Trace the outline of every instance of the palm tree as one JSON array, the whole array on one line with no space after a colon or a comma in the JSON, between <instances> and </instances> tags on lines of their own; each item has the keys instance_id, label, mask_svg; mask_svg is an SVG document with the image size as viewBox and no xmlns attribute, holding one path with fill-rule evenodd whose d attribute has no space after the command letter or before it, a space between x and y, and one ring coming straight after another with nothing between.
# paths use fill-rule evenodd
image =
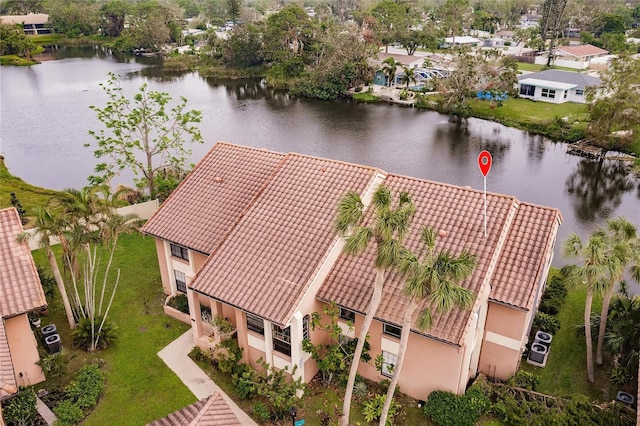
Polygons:
<instances>
[{"instance_id":1,"label":"palm tree","mask_svg":"<svg viewBox=\"0 0 640 426\"><path fill-rule=\"evenodd\" d=\"M623 281L618 295L612 300L609 315L610 324L608 325L604 343L607 351L614 356L614 365L611 375L611 381L619 385L627 384L638 373L638 362L640 351L640 296L630 296L626 290L626 283Z\"/></svg>"},{"instance_id":2,"label":"palm tree","mask_svg":"<svg viewBox=\"0 0 640 426\"><path fill-rule=\"evenodd\" d=\"M598 365L603 365L603 349L610 302L616 284L622 281L627 265L635 258L635 263L638 264L640 257L640 246L638 246L638 241L635 226L623 217L607 220L607 235L610 246L611 265L612 269L609 279L606 283L606 287L602 305L601 318L597 343L596 360ZM640 276L635 276L634 279L639 282ZM638 272L637 267L634 271Z\"/></svg>"},{"instance_id":3,"label":"palm tree","mask_svg":"<svg viewBox=\"0 0 640 426\"><path fill-rule=\"evenodd\" d=\"M421 230L421 239L422 247L417 255L408 250L404 250L399 258L398 268L401 273L407 277L403 291L408 300L405 310L397 359L392 378L388 388L379 424L385 426L401 371L408 344L414 313L427 300L427 307L420 311L416 323L420 330L426 330L430 328L432 320L431 308L440 314L446 314L456 307L467 309L471 307L475 299L475 294L459 284L472 274L477 262L475 257L466 249L456 256L445 250L436 251L436 242L437 234L433 228L424 226Z\"/></svg>"},{"instance_id":4,"label":"palm tree","mask_svg":"<svg viewBox=\"0 0 640 426\"><path fill-rule=\"evenodd\" d=\"M383 67L382 69L384 74L387 75L389 83L389 87L391 87L392 83L395 85L395 78L397 70L397 67L402 66L401 62L397 62L394 58L390 56L383 61Z\"/></svg>"},{"instance_id":5,"label":"palm tree","mask_svg":"<svg viewBox=\"0 0 640 426\"><path fill-rule=\"evenodd\" d=\"M38 239L40 246L45 249L48 261L57 284L63 303L69 325L73 329L76 323L67 293L64 281L54 254L51 248L50 237L60 237L67 225L60 215L56 215L44 208L40 207L36 207L33 211L35 233L25 232L18 235L18 241L22 242L34 237Z\"/></svg>"},{"instance_id":6,"label":"palm tree","mask_svg":"<svg viewBox=\"0 0 640 426\"><path fill-rule=\"evenodd\" d=\"M373 292L358 338L350 369L343 405L343 415L340 421L341 426L349 426L351 399L359 362L371 323L382 299L382 291L387 271L394 265L401 250L401 243L409 228L415 209L408 193L402 192L395 204L390 189L384 185L380 185L373 194L372 205L372 216L365 219L365 206L358 193L351 191L342 196L339 203L335 226L337 233L345 238L344 253L351 255L357 255L363 252L372 241L375 245L376 253L374 263L376 275L373 287Z\"/></svg>"},{"instance_id":7,"label":"palm tree","mask_svg":"<svg viewBox=\"0 0 640 426\"><path fill-rule=\"evenodd\" d=\"M402 81L405 85L408 90L410 84L415 82L416 80L414 73L414 68L411 68L407 66L403 66L402 68L403 70Z\"/></svg>"},{"instance_id":8,"label":"palm tree","mask_svg":"<svg viewBox=\"0 0 640 426\"><path fill-rule=\"evenodd\" d=\"M591 308L594 295L603 293L606 287L606 282L610 274L611 269L606 233L601 229L597 229L590 236L585 245L577 234L571 233L565 242L563 249L565 257L580 257L581 266L576 266L569 275L568 280L574 284L583 283L587 288L587 294L585 305L584 317L587 360L587 373L589 382L595 382L594 371L591 326Z\"/></svg>"}]
</instances>

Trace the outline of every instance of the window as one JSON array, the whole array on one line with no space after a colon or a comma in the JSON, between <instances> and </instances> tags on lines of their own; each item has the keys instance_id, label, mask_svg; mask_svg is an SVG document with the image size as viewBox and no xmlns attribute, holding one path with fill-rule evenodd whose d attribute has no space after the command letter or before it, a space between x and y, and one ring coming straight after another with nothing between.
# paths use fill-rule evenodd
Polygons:
<instances>
[{"instance_id":1,"label":"window","mask_svg":"<svg viewBox=\"0 0 640 426\"><path fill-rule=\"evenodd\" d=\"M272 333L273 337L272 341L274 350L291 357L291 346L290 327L282 328L272 323Z\"/></svg>"},{"instance_id":2,"label":"window","mask_svg":"<svg viewBox=\"0 0 640 426\"><path fill-rule=\"evenodd\" d=\"M355 312L347 309L341 308L340 309L340 313L339 315L341 319L345 319L345 320L354 322L355 320Z\"/></svg>"},{"instance_id":3,"label":"window","mask_svg":"<svg viewBox=\"0 0 640 426\"><path fill-rule=\"evenodd\" d=\"M584 90L580 89L576 89L575 91L575 95L578 96L583 96Z\"/></svg>"},{"instance_id":4,"label":"window","mask_svg":"<svg viewBox=\"0 0 640 426\"><path fill-rule=\"evenodd\" d=\"M520 95L530 96L534 96L535 92L535 86L524 84L523 83L520 87Z\"/></svg>"},{"instance_id":5,"label":"window","mask_svg":"<svg viewBox=\"0 0 640 426\"><path fill-rule=\"evenodd\" d=\"M541 94L541 96L547 98L551 98L551 99L555 98L556 92L555 90L551 89L547 89L543 88Z\"/></svg>"},{"instance_id":6,"label":"window","mask_svg":"<svg viewBox=\"0 0 640 426\"><path fill-rule=\"evenodd\" d=\"M383 362L382 365L382 370L381 372L383 376L392 377L397 359L397 355L390 353L391 352L382 351Z\"/></svg>"},{"instance_id":7,"label":"window","mask_svg":"<svg viewBox=\"0 0 640 426\"><path fill-rule=\"evenodd\" d=\"M383 333L389 335L399 338L401 337L402 329L402 327L399 327L391 324L385 323L383 325Z\"/></svg>"},{"instance_id":8,"label":"window","mask_svg":"<svg viewBox=\"0 0 640 426\"><path fill-rule=\"evenodd\" d=\"M201 318L203 322L210 323L212 320L212 313L211 308L210 306L206 306L200 305L201 314Z\"/></svg>"},{"instance_id":9,"label":"window","mask_svg":"<svg viewBox=\"0 0 640 426\"><path fill-rule=\"evenodd\" d=\"M261 335L264 335L264 323L263 319L259 317L252 314L247 313L246 318L247 328L252 331Z\"/></svg>"},{"instance_id":10,"label":"window","mask_svg":"<svg viewBox=\"0 0 640 426\"><path fill-rule=\"evenodd\" d=\"M186 280L185 273L178 271L174 271L174 275L176 283L176 287L179 292L186 293L187 291L186 284Z\"/></svg>"},{"instance_id":11,"label":"window","mask_svg":"<svg viewBox=\"0 0 640 426\"><path fill-rule=\"evenodd\" d=\"M303 332L303 339L309 339L309 319L310 319L309 315L305 315L303 318L302 322Z\"/></svg>"},{"instance_id":12,"label":"window","mask_svg":"<svg viewBox=\"0 0 640 426\"><path fill-rule=\"evenodd\" d=\"M171 243L170 244L171 256L175 257L188 261L189 261L189 256L188 251L189 250L184 247Z\"/></svg>"}]
</instances>

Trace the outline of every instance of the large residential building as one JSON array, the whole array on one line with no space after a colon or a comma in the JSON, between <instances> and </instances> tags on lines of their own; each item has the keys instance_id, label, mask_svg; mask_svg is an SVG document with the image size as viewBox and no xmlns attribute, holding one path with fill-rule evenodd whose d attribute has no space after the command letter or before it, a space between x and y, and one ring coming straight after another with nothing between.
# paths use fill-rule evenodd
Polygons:
<instances>
[{"instance_id":1,"label":"large residential building","mask_svg":"<svg viewBox=\"0 0 640 426\"><path fill-rule=\"evenodd\" d=\"M7 25L21 25L25 34L28 35L34 35L51 34L52 30L48 24L49 15L40 13L32 13L25 15L10 15L0 16L0 22Z\"/></svg>"},{"instance_id":2,"label":"large residential building","mask_svg":"<svg viewBox=\"0 0 640 426\"><path fill-rule=\"evenodd\" d=\"M408 190L417 209L412 228L404 243L411 249L417 248L421 225L434 227L439 233L438 248L457 253L467 247L478 259L473 275L462 284L477 295L472 309L455 309L447 315L435 315L429 331L412 327L407 353L399 384L404 393L423 400L435 388L462 394L469 380L480 372L504 380L518 368L545 282L561 217L557 209L525 203L511 196L487 193L487 221L485 234L483 191L392 174L375 168L292 153L285 154L218 142L142 229L155 238L164 291L169 296L187 293L195 345L209 349L218 341L207 321L213 315L224 317L235 326L238 345L244 349L243 361L256 367L259 357L277 369L285 369L308 383L319 370L312 357L301 348L304 337L316 343L330 341L325 332L310 329L310 316L331 302L340 306L340 325L346 338L354 338L359 332L371 294L375 275L373 246L356 258L342 253L344 241L333 229L339 198L348 191L358 192L367 207L378 185L385 184L396 194ZM386 275L383 299L369 333L372 359L381 354L386 365L393 365L397 357L405 299L400 292L405 280L395 272ZM377 371L373 365L362 364L359 373L377 382L389 374L388 370Z\"/></svg>"},{"instance_id":3,"label":"large residential building","mask_svg":"<svg viewBox=\"0 0 640 426\"><path fill-rule=\"evenodd\" d=\"M0 209L0 401L15 394L20 386L27 386L42 382L45 378L41 368L37 363L40 359L36 339L32 331L28 316L29 312L43 308L47 304L34 261L27 243L18 243L17 236L24 231L16 208Z\"/></svg>"}]
</instances>

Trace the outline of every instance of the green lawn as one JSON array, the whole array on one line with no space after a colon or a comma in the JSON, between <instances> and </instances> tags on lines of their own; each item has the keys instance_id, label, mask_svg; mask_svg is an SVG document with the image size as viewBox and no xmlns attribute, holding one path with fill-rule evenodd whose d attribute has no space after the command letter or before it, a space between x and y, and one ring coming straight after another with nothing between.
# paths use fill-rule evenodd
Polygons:
<instances>
[{"instance_id":1,"label":"green lawn","mask_svg":"<svg viewBox=\"0 0 640 426\"><path fill-rule=\"evenodd\" d=\"M66 377L70 377L75 370L97 358L105 360L106 380L105 392L98 405L83 424L87 426L120 425L142 425L164 416L169 413L195 402L196 398L157 355L158 351L187 330L188 326L166 316L162 309L163 296L154 242L152 238L137 234L121 236L114 261L113 272L120 268L123 275L109 317L119 327L117 344L104 351L92 354L73 349L69 330L59 296L50 301L50 316L43 318L43 324L55 323L60 334L70 362ZM33 253L37 264L46 265L44 253L40 250ZM48 389L63 381L43 383Z\"/></svg>"},{"instance_id":2,"label":"green lawn","mask_svg":"<svg viewBox=\"0 0 640 426\"><path fill-rule=\"evenodd\" d=\"M29 212L33 207L46 205L51 196L55 194L56 191L33 186L25 182L21 179L12 175L6 167L3 159L0 157L0 208L11 207L10 198L10 193L14 192L24 208Z\"/></svg>"},{"instance_id":3,"label":"green lawn","mask_svg":"<svg viewBox=\"0 0 640 426\"><path fill-rule=\"evenodd\" d=\"M528 71L535 72L543 71L546 67L546 64L544 65L535 64L522 62L518 62L518 70ZM577 72L580 71L572 68L560 67L553 67L553 69L568 71Z\"/></svg>"},{"instance_id":4,"label":"green lawn","mask_svg":"<svg viewBox=\"0 0 640 426\"><path fill-rule=\"evenodd\" d=\"M587 379L586 366L586 347L584 337L575 337L575 326L583 324L584 305L586 296L586 289L570 289L567 298L559 314L561 328L553 338L547 363L545 368L539 368L523 362L521 367L540 376L540 382L536 390L545 394L559 396L570 396L591 401L608 401L614 398L608 382L610 366L609 361L599 368L596 364L596 384L590 384ZM598 312L601 308L601 300L596 298L593 303L592 312ZM595 361L595 341L594 343L594 363Z\"/></svg>"}]
</instances>

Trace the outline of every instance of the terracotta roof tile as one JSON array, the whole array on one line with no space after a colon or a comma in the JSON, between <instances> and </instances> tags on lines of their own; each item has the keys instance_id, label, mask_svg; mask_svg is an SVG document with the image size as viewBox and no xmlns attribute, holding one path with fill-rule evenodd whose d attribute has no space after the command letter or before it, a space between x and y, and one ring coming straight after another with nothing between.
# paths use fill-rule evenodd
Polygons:
<instances>
[{"instance_id":1,"label":"terracotta roof tile","mask_svg":"<svg viewBox=\"0 0 640 426\"><path fill-rule=\"evenodd\" d=\"M4 320L0 317L0 399L13 393L8 391L11 387L15 388L17 384L15 377L13 366L5 329Z\"/></svg>"},{"instance_id":2,"label":"terracotta roof tile","mask_svg":"<svg viewBox=\"0 0 640 426\"><path fill-rule=\"evenodd\" d=\"M546 266L545 256L551 255L555 232L561 221L560 212L556 209L523 203L519 207L492 280L491 299L527 310L532 309L534 301L536 286L540 282Z\"/></svg>"},{"instance_id":3,"label":"terracotta roof tile","mask_svg":"<svg viewBox=\"0 0 640 426\"><path fill-rule=\"evenodd\" d=\"M444 249L456 254L467 248L477 257L478 263L473 275L462 284L475 293L479 291L483 280L488 271L500 237L514 207L515 198L497 194L488 194L487 209L488 213L487 238L484 237L484 204L482 191L389 174L385 182L395 195L403 190L409 192L416 207L416 212L410 234L405 238L405 245L412 250L419 247L419 235L421 226L430 226L439 231L446 231L447 237L437 239L438 249ZM362 255L355 257L342 254L319 291L318 298L327 301L333 301L340 305L361 313L365 312L372 294L371 286L375 278L373 263L375 248L371 245ZM401 293L405 280L396 273L389 273L386 278L383 297L375 318L396 324L401 324L406 300ZM423 333L444 341L459 344L471 312L454 309L448 316L434 315L431 329Z\"/></svg>"},{"instance_id":4,"label":"terracotta roof tile","mask_svg":"<svg viewBox=\"0 0 640 426\"><path fill-rule=\"evenodd\" d=\"M211 255L192 283L191 287L224 302L248 311L282 325L288 324L295 305L305 291L330 246L336 237L333 228L336 206L341 195L349 190L361 192L370 185L378 171L372 168L295 154L288 154L276 172L257 198L219 248Z\"/></svg>"},{"instance_id":5,"label":"terracotta roof tile","mask_svg":"<svg viewBox=\"0 0 640 426\"><path fill-rule=\"evenodd\" d=\"M220 393L217 392L212 395L173 413L148 425L149 426L238 426L242 424L233 412Z\"/></svg>"},{"instance_id":6,"label":"terracotta roof tile","mask_svg":"<svg viewBox=\"0 0 640 426\"><path fill-rule=\"evenodd\" d=\"M206 254L211 253L223 239L284 157L284 154L218 142L205 156L150 220L142 227L144 232Z\"/></svg>"},{"instance_id":7,"label":"terracotta roof tile","mask_svg":"<svg viewBox=\"0 0 640 426\"><path fill-rule=\"evenodd\" d=\"M607 50L588 44L583 45L575 46L563 46L557 47L557 51L565 52L574 57L579 58L587 56L608 54L609 52Z\"/></svg>"},{"instance_id":8,"label":"terracotta roof tile","mask_svg":"<svg viewBox=\"0 0 640 426\"><path fill-rule=\"evenodd\" d=\"M23 230L18 213L14 208L0 210L0 317L9 317L30 311L46 305L46 301L34 261L27 243L17 243L17 237Z\"/></svg>"}]
</instances>

